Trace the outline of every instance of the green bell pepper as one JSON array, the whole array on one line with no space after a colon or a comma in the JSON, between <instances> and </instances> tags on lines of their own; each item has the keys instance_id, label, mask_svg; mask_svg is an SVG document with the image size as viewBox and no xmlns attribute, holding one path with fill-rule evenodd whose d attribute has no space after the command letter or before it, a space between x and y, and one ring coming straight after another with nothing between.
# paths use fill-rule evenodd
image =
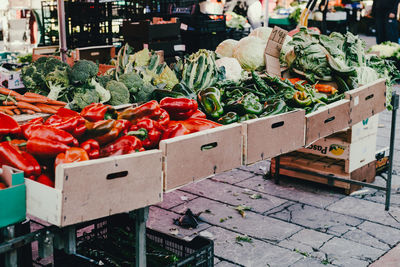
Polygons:
<instances>
[{"instance_id":1,"label":"green bell pepper","mask_svg":"<svg viewBox=\"0 0 400 267\"><path fill-rule=\"evenodd\" d=\"M269 116L280 114L287 112L289 110L284 100L279 100L275 102L270 104L267 104L265 108L265 112L260 115L260 117L264 117Z\"/></svg>"},{"instance_id":2,"label":"green bell pepper","mask_svg":"<svg viewBox=\"0 0 400 267\"><path fill-rule=\"evenodd\" d=\"M336 94L332 96L330 96L327 98L327 102L325 103L329 104L340 100L344 98L344 94Z\"/></svg>"},{"instance_id":3,"label":"green bell pepper","mask_svg":"<svg viewBox=\"0 0 400 267\"><path fill-rule=\"evenodd\" d=\"M220 118L219 118L217 122L222 124L225 125L237 122L239 121L239 117L237 113L232 111L230 112L229 112Z\"/></svg>"},{"instance_id":4,"label":"green bell pepper","mask_svg":"<svg viewBox=\"0 0 400 267\"><path fill-rule=\"evenodd\" d=\"M295 104L300 107L303 107L310 106L313 102L312 98L304 91L302 92L298 91L293 95L293 99Z\"/></svg>"},{"instance_id":5,"label":"green bell pepper","mask_svg":"<svg viewBox=\"0 0 400 267\"><path fill-rule=\"evenodd\" d=\"M311 108L312 107L307 107L305 108L306 112L306 114L308 114L316 111L320 108L324 106L326 106L326 104L324 103L317 103Z\"/></svg>"},{"instance_id":6,"label":"green bell pepper","mask_svg":"<svg viewBox=\"0 0 400 267\"><path fill-rule=\"evenodd\" d=\"M220 90L214 87L210 87L199 91L198 96L198 101L203 108L205 113L213 118L218 118L222 116L224 112L224 109L221 103L221 95Z\"/></svg>"},{"instance_id":7,"label":"green bell pepper","mask_svg":"<svg viewBox=\"0 0 400 267\"><path fill-rule=\"evenodd\" d=\"M255 71L251 71L252 76L254 81L256 85L259 89L260 91L264 92L269 95L274 95L276 92L269 86L265 83Z\"/></svg>"},{"instance_id":8,"label":"green bell pepper","mask_svg":"<svg viewBox=\"0 0 400 267\"><path fill-rule=\"evenodd\" d=\"M263 111L263 105L258 101L260 101L258 97L252 93L249 92L242 96L238 94L233 95L231 98L226 101L226 106L227 110L234 111L241 115L250 114L254 114L258 115L262 113Z\"/></svg>"}]
</instances>

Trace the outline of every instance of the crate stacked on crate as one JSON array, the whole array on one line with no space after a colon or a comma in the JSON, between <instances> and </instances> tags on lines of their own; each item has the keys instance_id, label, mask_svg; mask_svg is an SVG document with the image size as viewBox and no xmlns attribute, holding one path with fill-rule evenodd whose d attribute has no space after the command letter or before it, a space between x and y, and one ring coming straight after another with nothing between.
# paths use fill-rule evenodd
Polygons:
<instances>
[{"instance_id":1,"label":"crate stacked on crate","mask_svg":"<svg viewBox=\"0 0 400 267\"><path fill-rule=\"evenodd\" d=\"M350 179L370 183L374 182L376 172L375 167L375 158L377 134L379 115L375 115L354 125L348 129L318 140L314 142L306 147L280 157L280 168L279 173L282 175L331 185L345 189L348 194L360 188L360 186L350 184L340 181L330 181L329 178L319 176L319 174L330 176L331 175L341 178ZM275 174L276 159L272 159L271 174Z\"/></svg>"},{"instance_id":2,"label":"crate stacked on crate","mask_svg":"<svg viewBox=\"0 0 400 267\"><path fill-rule=\"evenodd\" d=\"M144 20L136 22L125 21L121 29L125 41L136 50L140 50L147 47L150 50L164 50L164 58L167 62L171 58L182 55L185 50L185 47L182 43L180 32L180 23L178 18L172 18L169 20L165 20L159 17L153 17L152 20Z\"/></svg>"},{"instance_id":3,"label":"crate stacked on crate","mask_svg":"<svg viewBox=\"0 0 400 267\"><path fill-rule=\"evenodd\" d=\"M225 16L221 15L211 15L199 14L197 15L189 16L185 16L181 17L182 25L182 39L186 46L187 52L191 53L195 52L200 49L204 49L215 50L219 43L226 39L226 23Z\"/></svg>"}]
</instances>

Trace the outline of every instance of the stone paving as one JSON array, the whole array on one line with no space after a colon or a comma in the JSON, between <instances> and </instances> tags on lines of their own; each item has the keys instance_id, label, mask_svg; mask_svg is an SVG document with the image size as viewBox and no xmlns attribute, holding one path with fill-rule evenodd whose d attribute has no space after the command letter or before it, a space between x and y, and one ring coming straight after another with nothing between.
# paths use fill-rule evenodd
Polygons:
<instances>
[{"instance_id":1,"label":"stone paving","mask_svg":"<svg viewBox=\"0 0 400 267\"><path fill-rule=\"evenodd\" d=\"M384 210L385 193L372 189L364 188L347 197L341 189L290 178L283 178L278 186L264 175L269 169L269 161L260 162L251 166L244 166L184 187L170 193L164 194L164 201L157 206L151 207L148 223L148 227L189 240L200 235L214 240L215 252L214 264L218 267L243 266L350 266L354 267L365 266L399 266L400 226L400 175L400 142L400 119L397 125L396 151L392 189L392 200L390 212ZM389 145L391 113L383 112L380 116L377 150ZM184 229L173 224L173 220L181 216L189 208L200 217L200 226L195 229ZM242 215L235 209L240 205L249 209ZM384 179L377 177L375 184L384 185Z\"/></svg>"}]
</instances>

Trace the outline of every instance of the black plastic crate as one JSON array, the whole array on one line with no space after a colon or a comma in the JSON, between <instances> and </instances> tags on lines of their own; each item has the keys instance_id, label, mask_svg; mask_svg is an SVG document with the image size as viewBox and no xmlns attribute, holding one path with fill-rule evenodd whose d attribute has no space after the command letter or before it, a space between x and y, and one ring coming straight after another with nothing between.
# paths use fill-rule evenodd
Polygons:
<instances>
[{"instance_id":1,"label":"black plastic crate","mask_svg":"<svg viewBox=\"0 0 400 267\"><path fill-rule=\"evenodd\" d=\"M225 31L220 33L214 33L198 34L190 33L182 34L182 42L185 44L187 53L192 53L197 51L200 49L206 49L214 51L218 45L220 43L226 39L226 35Z\"/></svg>"},{"instance_id":2,"label":"black plastic crate","mask_svg":"<svg viewBox=\"0 0 400 267\"><path fill-rule=\"evenodd\" d=\"M226 20L224 16L222 16L222 18L217 19L213 19L209 16L214 16L212 15L207 15L201 14L199 15L191 16L187 16L181 17L181 22L187 25L188 26L186 32L191 32L199 34L218 32L225 32L226 30Z\"/></svg>"},{"instance_id":3,"label":"black plastic crate","mask_svg":"<svg viewBox=\"0 0 400 267\"><path fill-rule=\"evenodd\" d=\"M147 258L147 266L180 267L187 266L196 267L206 267L213 266L214 258L214 246L213 241L199 236L188 242L166 234L150 229L146 229L147 241L147 248L156 246L165 251L176 256L180 260L168 264L162 263L159 266L154 260L154 253L148 249ZM77 230L78 236L77 235L78 252L82 257L73 256L73 258L83 266L99 266L99 259L85 253L83 249L89 250L91 245L102 244L110 241L114 247L116 238L123 246L129 247L130 251L135 251L133 242L114 237L121 232L117 229L122 229L124 234L135 236L134 229L135 221L126 214L119 214L106 219L98 220L93 224L89 226L86 225L82 228ZM112 252L103 250L96 250L96 253L101 252L100 254L105 255L110 258L114 256ZM131 261L127 260L122 266L130 266L135 261ZM82 261L86 261L88 264L82 265ZM90 263L88 259L93 260ZM108 263L104 265L110 266Z\"/></svg>"},{"instance_id":4,"label":"black plastic crate","mask_svg":"<svg viewBox=\"0 0 400 267\"><path fill-rule=\"evenodd\" d=\"M246 29L242 29L230 28L227 27L226 31L227 33L227 38L237 40L239 40L249 35L250 33L250 28Z\"/></svg>"},{"instance_id":5,"label":"black plastic crate","mask_svg":"<svg viewBox=\"0 0 400 267\"><path fill-rule=\"evenodd\" d=\"M187 46L183 46L183 41L179 38L174 40L159 41L149 42L137 41L133 41L125 39L125 40L129 45L133 47L135 51L141 50L146 47L150 50L163 50L164 52L164 56L167 57L172 56L179 55L180 52L184 52L185 51Z\"/></svg>"},{"instance_id":6,"label":"black plastic crate","mask_svg":"<svg viewBox=\"0 0 400 267\"><path fill-rule=\"evenodd\" d=\"M156 24L152 24L147 19L146 21L134 22L125 21L121 29L121 32L124 37L126 41L140 40L141 41L149 42L153 40L157 40L169 38L178 38L180 34L180 24L178 20L176 23Z\"/></svg>"}]
</instances>

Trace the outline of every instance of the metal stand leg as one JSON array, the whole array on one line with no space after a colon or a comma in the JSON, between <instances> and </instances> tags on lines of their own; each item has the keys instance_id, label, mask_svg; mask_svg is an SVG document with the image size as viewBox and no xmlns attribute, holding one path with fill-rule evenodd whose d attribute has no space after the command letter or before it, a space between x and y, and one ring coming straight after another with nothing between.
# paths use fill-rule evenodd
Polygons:
<instances>
[{"instance_id":1,"label":"metal stand leg","mask_svg":"<svg viewBox=\"0 0 400 267\"><path fill-rule=\"evenodd\" d=\"M280 169L280 156L277 156L275 159L275 171L274 178L275 184L279 185L279 177L280 173L279 175Z\"/></svg>"},{"instance_id":2,"label":"metal stand leg","mask_svg":"<svg viewBox=\"0 0 400 267\"><path fill-rule=\"evenodd\" d=\"M386 193L385 210L389 211L391 192L392 175L393 167L394 145L395 142L396 124L397 111L399 107L399 97L400 96L395 93L393 93L392 98L392 107L393 105L392 116L391 133L390 140L389 161L389 166L387 179L386 184Z\"/></svg>"},{"instance_id":3,"label":"metal stand leg","mask_svg":"<svg viewBox=\"0 0 400 267\"><path fill-rule=\"evenodd\" d=\"M135 211L136 228L136 267L146 267L146 222L148 217L148 213L149 211L148 207L144 207L146 208L137 209L139 210Z\"/></svg>"},{"instance_id":4,"label":"metal stand leg","mask_svg":"<svg viewBox=\"0 0 400 267\"><path fill-rule=\"evenodd\" d=\"M5 253L5 267L11 267L18 266L18 260L17 250L15 249ZM4 233L5 241L7 241L13 239L15 236L15 226L13 225L11 226L9 226L4 229Z\"/></svg>"}]
</instances>

